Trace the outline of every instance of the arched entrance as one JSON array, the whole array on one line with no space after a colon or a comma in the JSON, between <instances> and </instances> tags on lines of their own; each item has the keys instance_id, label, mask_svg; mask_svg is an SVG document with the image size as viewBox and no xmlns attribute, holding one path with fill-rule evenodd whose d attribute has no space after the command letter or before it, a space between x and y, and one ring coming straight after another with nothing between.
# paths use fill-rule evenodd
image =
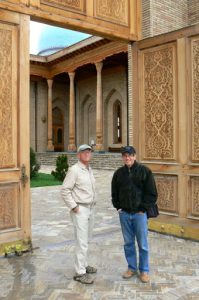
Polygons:
<instances>
[{"instance_id":1,"label":"arched entrance","mask_svg":"<svg viewBox=\"0 0 199 300\"><path fill-rule=\"evenodd\" d=\"M96 107L94 103L94 99L89 95L87 95L83 101L81 107L81 118L82 122L80 125L80 130L82 138L81 143L85 142L89 144L95 142L96 132L95 119L96 121Z\"/></svg>"},{"instance_id":2,"label":"arched entrance","mask_svg":"<svg viewBox=\"0 0 199 300\"><path fill-rule=\"evenodd\" d=\"M64 149L64 123L63 114L61 110L57 107L55 107L52 114L53 116L53 139L54 151L57 152L62 152Z\"/></svg>"},{"instance_id":3,"label":"arched entrance","mask_svg":"<svg viewBox=\"0 0 199 300\"><path fill-rule=\"evenodd\" d=\"M105 101L105 116L104 120L105 126L104 125L105 147L111 151L115 152L120 151L122 144L126 144L127 142L127 127L126 123L127 115L127 104L121 95L117 90L113 89L108 93L108 95Z\"/></svg>"},{"instance_id":4,"label":"arched entrance","mask_svg":"<svg viewBox=\"0 0 199 300\"><path fill-rule=\"evenodd\" d=\"M0 230L0 245L0 253L3 252L3 245L10 243L12 246L15 241L31 243L31 214L30 191L29 166L29 150L30 146L29 137L29 55L29 29L30 17L37 19L39 21L57 25L104 36L108 38L120 38L125 41L133 40L137 40L140 30L139 15L140 9L137 1L123 1L121 6L119 1L116 10L111 1L105 2L102 7L101 1L87 0L76 1L40 0L30 0L6 1L0 1L0 54L1 52L0 69L1 76L0 119L1 138L0 151ZM63 149L63 115L60 124L57 123L56 115L61 113L55 110L54 135L55 149ZM52 77L59 73L59 68L58 71L52 63L49 71L44 70L46 78L52 83ZM49 131L51 133L52 126L52 114L50 114ZM52 89L49 84L49 100L52 96ZM71 65L71 72L73 72L75 66ZM129 15L131 15L131 23L129 20ZM48 136L51 140L51 134ZM135 26L136 22L139 26Z\"/></svg>"}]
</instances>

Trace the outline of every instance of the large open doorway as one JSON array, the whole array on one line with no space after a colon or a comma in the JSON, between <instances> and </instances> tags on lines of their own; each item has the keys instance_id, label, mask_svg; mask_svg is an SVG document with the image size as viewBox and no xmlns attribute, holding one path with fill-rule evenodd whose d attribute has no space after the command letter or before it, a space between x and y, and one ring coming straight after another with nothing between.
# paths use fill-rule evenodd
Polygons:
<instances>
[{"instance_id":1,"label":"large open doorway","mask_svg":"<svg viewBox=\"0 0 199 300\"><path fill-rule=\"evenodd\" d=\"M112 16L104 14L104 11L112 11L111 3L107 2L102 11L99 0L95 6L93 1L67 1L63 3L59 1L28 1L9 1L4 1L0 3L0 27L2 40L0 52L2 54L1 67L2 82L1 87L1 107L0 118L2 131L1 136L3 142L1 147L0 198L1 209L0 234L0 242L2 245L15 243L15 241L25 242L29 244L31 240L31 221L29 176L29 150L30 146L29 137L30 127L29 112L29 28L30 16L33 16L37 21L48 22L55 25L85 31L92 34L98 34L102 36L120 38L127 41L131 38L137 39L137 31L134 21L129 21L129 14L128 9L130 8L132 16L137 20L137 15L133 13L133 9L138 12L137 2L132 4L128 0L123 6L119 5L117 13L113 10ZM52 114L47 126L47 112L39 116L37 120L45 126L48 139L47 149L50 151L54 150L53 143L53 121ZM52 110L52 79L51 70L46 73L48 88L48 104L51 102L51 107L48 105L48 110ZM75 122L69 129L69 137L71 150L76 142L74 136ZM69 119L70 124L73 120L74 108L70 104ZM57 133L58 141L63 142L62 135L59 127ZM69 72L70 84L73 79L73 69ZM34 85L38 93L38 82ZM43 109L37 105L38 110ZM38 130L35 136L39 136ZM101 18L101 25L98 23ZM116 24L119 24L116 31ZM33 130L37 130L36 125ZM35 93L36 98L39 94Z\"/></svg>"}]
</instances>

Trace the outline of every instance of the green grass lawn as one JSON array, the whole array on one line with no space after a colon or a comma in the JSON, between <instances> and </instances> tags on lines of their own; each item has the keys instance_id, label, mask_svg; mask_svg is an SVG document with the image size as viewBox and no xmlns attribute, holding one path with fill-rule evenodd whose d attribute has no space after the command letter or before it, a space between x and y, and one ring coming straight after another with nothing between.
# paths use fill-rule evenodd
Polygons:
<instances>
[{"instance_id":1,"label":"green grass lawn","mask_svg":"<svg viewBox=\"0 0 199 300\"><path fill-rule=\"evenodd\" d=\"M30 184L31 188L34 187L52 186L57 185L61 185L62 183L63 182L56 180L58 179L54 179L56 178L50 174L40 173L38 173L37 176L31 179Z\"/></svg>"}]
</instances>

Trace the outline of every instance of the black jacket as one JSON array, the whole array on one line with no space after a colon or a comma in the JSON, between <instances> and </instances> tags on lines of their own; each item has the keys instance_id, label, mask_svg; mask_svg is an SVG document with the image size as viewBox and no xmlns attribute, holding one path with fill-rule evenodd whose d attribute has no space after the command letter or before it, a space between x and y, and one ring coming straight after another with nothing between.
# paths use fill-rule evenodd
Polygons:
<instances>
[{"instance_id":1,"label":"black jacket","mask_svg":"<svg viewBox=\"0 0 199 300\"><path fill-rule=\"evenodd\" d=\"M113 206L117 209L122 209L128 212L137 213L135 212L141 211L145 212L147 208L151 207L156 203L157 199L157 191L155 181L152 173L150 169L143 165L135 161L131 168L128 168L126 165L118 169L114 174L112 180L112 200Z\"/></svg>"}]
</instances>

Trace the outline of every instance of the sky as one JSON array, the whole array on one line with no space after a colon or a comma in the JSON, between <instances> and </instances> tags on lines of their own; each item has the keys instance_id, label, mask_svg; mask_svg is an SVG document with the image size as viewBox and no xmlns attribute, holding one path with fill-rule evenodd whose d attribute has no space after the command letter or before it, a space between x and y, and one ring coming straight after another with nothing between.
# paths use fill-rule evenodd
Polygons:
<instances>
[{"instance_id":1,"label":"sky","mask_svg":"<svg viewBox=\"0 0 199 300\"><path fill-rule=\"evenodd\" d=\"M91 35L83 33L65 29L48 25L41 23L31 21L30 24L30 54L38 54L38 52L47 48L56 47L54 46L62 47L66 47L76 43L84 39L89 37Z\"/></svg>"}]
</instances>

